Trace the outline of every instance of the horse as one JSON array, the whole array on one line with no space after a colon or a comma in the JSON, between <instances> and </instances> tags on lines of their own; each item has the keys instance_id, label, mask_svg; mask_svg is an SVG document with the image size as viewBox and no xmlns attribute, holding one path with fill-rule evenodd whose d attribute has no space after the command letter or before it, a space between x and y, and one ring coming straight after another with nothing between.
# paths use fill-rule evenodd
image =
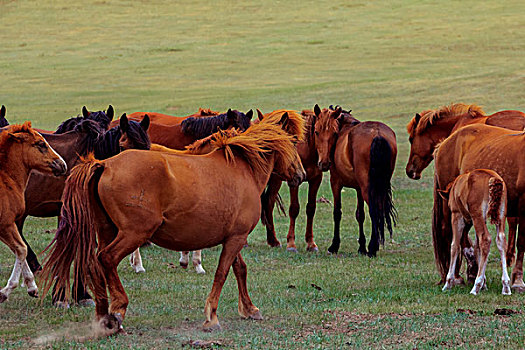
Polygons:
<instances>
[{"instance_id":1,"label":"horse","mask_svg":"<svg viewBox=\"0 0 525 350\"><path fill-rule=\"evenodd\" d=\"M3 104L0 109L0 128L1 128L5 127L9 125L9 123L6 118L5 116L6 114L6 108Z\"/></svg>"},{"instance_id":2,"label":"horse","mask_svg":"<svg viewBox=\"0 0 525 350\"><path fill-rule=\"evenodd\" d=\"M70 118L60 124L54 133L57 134L61 134L70 131L74 129L76 125L80 124L83 120L92 120L97 122L102 130L107 130L114 116L114 109L112 105L109 105L107 111L103 111L91 112L87 110L86 106L83 106L82 111L82 115L75 117Z\"/></svg>"},{"instance_id":3,"label":"horse","mask_svg":"<svg viewBox=\"0 0 525 350\"><path fill-rule=\"evenodd\" d=\"M307 244L306 250L312 252L319 251L314 239L313 230L313 220L315 215L317 194L319 188L322 181L322 172L318 166L318 159L314 141L314 132L313 123L315 116L312 110L304 110L300 113L305 121L305 140L297 144L297 150L306 173L306 180L308 183L308 200L306 208L307 222L305 234L305 240ZM266 227L267 237L267 243L272 247L279 247L282 246L276 236L273 219L273 210L276 203L278 203L281 210L283 210L278 193L282 183L282 179L275 175L272 175L268 184L267 188L261 197L262 205L261 223ZM289 217L290 219L289 229L287 237L287 251L297 252L297 248L295 244L295 223L300 209L300 205L298 197L298 187L289 187L290 195ZM267 116L271 114L298 113L293 111L277 110L265 115ZM260 110L257 109L259 120L265 117Z\"/></svg>"},{"instance_id":4,"label":"horse","mask_svg":"<svg viewBox=\"0 0 525 350\"><path fill-rule=\"evenodd\" d=\"M343 112L342 108L338 107L334 110L325 109L321 110L319 106L315 104L314 111L315 116L314 129L315 144L318 156L318 167L323 171L330 170L330 182L334 200L333 216L334 220L334 235L331 246L327 249L329 253L337 253L340 246L341 191L344 186L356 189L357 195L357 205L356 216L359 226L359 253L374 257L379 249L379 245L384 242L384 226L392 235L392 225L396 223L396 213L392 198L391 179L394 170L397 153L396 134L385 123L368 121L360 123ZM368 204L372 227L372 232L367 252L363 226L365 218L364 201Z\"/></svg>"},{"instance_id":5,"label":"horse","mask_svg":"<svg viewBox=\"0 0 525 350\"><path fill-rule=\"evenodd\" d=\"M199 108L198 112L188 116L183 117L173 116L160 113L152 112L135 112L128 115L128 119L140 122L143 118L147 114L152 123L168 125L178 125L184 120L192 117L196 118L203 117L215 116L220 114L220 112L215 111L208 109Z\"/></svg>"},{"instance_id":6,"label":"horse","mask_svg":"<svg viewBox=\"0 0 525 350\"><path fill-rule=\"evenodd\" d=\"M96 158L105 159L120 153L122 149L134 148L139 149L147 149L151 146L147 134L148 118L140 123L132 121L128 122L124 114L121 118L120 125L107 131L101 128L97 122L92 120L83 120L75 126L73 130L62 134L41 134L63 158L71 170L79 161L79 157L94 152ZM27 257L28 264L33 272L37 272L42 269L36 255L23 236L23 227L27 216L48 217L59 216L62 203L61 198L65 184L66 176L56 177L36 173L31 173L25 193L25 211L17 218L16 223L19 232L27 247L28 252ZM78 302L82 305L88 305L92 303L91 298L84 290L83 285L75 285L80 289ZM62 305L63 296L57 295L53 302ZM68 125L72 127L73 123Z\"/></svg>"},{"instance_id":7,"label":"horse","mask_svg":"<svg viewBox=\"0 0 525 350\"><path fill-rule=\"evenodd\" d=\"M12 273L6 286L0 290L0 303L6 302L11 292L18 286L21 273L28 293L31 297L38 297L38 289L26 260L27 250L15 223L16 218L24 212L24 191L29 177L32 170L55 176L65 175L68 166L60 156L41 135L32 129L30 121L20 125L12 125L1 131L0 136L0 201L2 209L2 215L0 215L0 240L6 244L13 252L16 258Z\"/></svg>"},{"instance_id":8,"label":"horse","mask_svg":"<svg viewBox=\"0 0 525 350\"><path fill-rule=\"evenodd\" d=\"M450 210L445 202L439 195L439 190L444 190L455 178L463 173L476 169L489 169L498 173L503 179L507 187L507 215L511 217L517 217L519 221L518 248L517 258L511 276L511 288L521 291L525 291L525 285L523 281L523 258L525 249L525 160L520 150L525 144L525 133L481 124L468 125L458 130L440 144L435 153L434 200L432 230L433 243L436 265L441 275L441 281L445 282L450 260L450 250L452 235L450 217ZM461 281L457 269L455 278Z\"/></svg>"},{"instance_id":9,"label":"horse","mask_svg":"<svg viewBox=\"0 0 525 350\"><path fill-rule=\"evenodd\" d=\"M421 177L421 173L430 163L433 159L433 153L437 144L452 134L453 132L466 125L477 124L483 124L501 127L512 130L520 131L525 128L525 113L515 110L504 110L487 116L480 106L473 104L454 103L447 106L443 106L435 110L428 110L417 114L410 121L407 126L407 130L411 146L409 158L406 167L406 173L409 178L417 180ZM509 227L509 236L506 261L511 265L514 259L517 224L517 218L508 217ZM467 238L464 242L467 248L471 246ZM468 224L466 229L470 228Z\"/></svg>"},{"instance_id":10,"label":"horse","mask_svg":"<svg viewBox=\"0 0 525 350\"><path fill-rule=\"evenodd\" d=\"M245 318L262 319L261 313L249 297L246 284L247 270L240 252L246 242L248 234L255 228L260 216L260 196L272 172L276 172L293 182L298 183L305 177L294 143L303 137L303 120L290 118L276 123L274 119L254 124L241 135L230 137L220 132L216 133L213 142L214 151L204 155L177 155L166 153L129 150L104 161L98 161L91 157L73 169L66 185L61 225L47 257L43 272L45 295L55 277L60 286L68 286L70 266L75 261L75 275L88 282L95 295L96 317L102 327L117 324L113 332L120 330L129 301L118 276L117 267L120 261L147 240L170 250L197 250L223 244L222 250L212 289L206 301L204 329L221 328L216 313L221 290L231 266L238 281L240 315ZM136 174L144 174L140 186L136 185ZM291 127L299 131L295 134L287 132ZM112 303L108 305L107 289ZM99 247L95 253L97 237Z\"/></svg>"},{"instance_id":11,"label":"horse","mask_svg":"<svg viewBox=\"0 0 525 350\"><path fill-rule=\"evenodd\" d=\"M477 169L458 176L454 181L449 184L445 190L438 190L439 194L446 200L451 211L453 237L450 252L451 259L445 285L443 291L450 289L455 283L456 264L460 248L460 241L466 221L474 224L476 235L476 246L479 250L478 259L479 270L473 287L470 293L476 296L486 285L485 269L487 265L491 242L491 237L486 225L487 215L496 228L496 243L501 256L502 278L502 295L511 295L510 280L507 271L505 252L506 247L505 236L505 222L507 193L504 181L496 172L486 169Z\"/></svg>"},{"instance_id":12,"label":"horse","mask_svg":"<svg viewBox=\"0 0 525 350\"><path fill-rule=\"evenodd\" d=\"M253 114L251 110L245 114L236 110L229 109L227 113L206 117L187 117L178 124L169 125L152 122L148 131L149 136L152 143L159 144L169 148L181 150L195 141L210 135L220 129L226 129L230 127L235 127L245 131L250 125Z\"/></svg>"}]
</instances>

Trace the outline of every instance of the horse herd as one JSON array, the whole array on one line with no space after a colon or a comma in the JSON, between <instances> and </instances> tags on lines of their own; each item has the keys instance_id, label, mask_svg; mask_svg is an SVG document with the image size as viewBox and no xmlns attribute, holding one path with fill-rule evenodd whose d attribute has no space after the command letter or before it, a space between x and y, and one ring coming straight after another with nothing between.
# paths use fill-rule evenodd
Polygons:
<instances>
[{"instance_id":1,"label":"horse herd","mask_svg":"<svg viewBox=\"0 0 525 350\"><path fill-rule=\"evenodd\" d=\"M367 121L361 122L339 106L322 109L316 104L313 110L278 110L265 114L257 110L258 117L252 122L253 112L243 113L232 109L223 114L203 108L187 118L153 113L138 112L115 119L112 105L106 111L90 112L84 107L81 114L62 123L55 132L32 129L30 123L8 126L4 105L0 110L0 172L2 191L1 239L16 255L15 265L6 287L0 290L0 303L7 299L22 275L29 295L39 296L33 273L40 273L44 296L53 287L53 303L66 306L70 296L79 304L94 304L87 287L93 292L96 318L108 333L120 332L129 301L116 270L120 261L130 254L135 271L143 271L138 247L148 242L172 250L182 251L181 264L188 264L187 251L194 251L194 265L203 273L198 250L222 244L222 249L212 288L205 305L205 329L220 328L216 311L221 290L231 266L237 279L239 294L239 313L243 318L262 319L260 311L250 300L246 283L247 269L240 252L259 219L266 226L268 244L273 247L280 246L273 223L274 205L284 208L278 193L283 181L287 181L290 189L289 229L286 249L295 252L295 222L299 212L298 187L305 180L309 184L305 238L308 251L318 251L312 232L317 193L324 172L330 171L330 183L334 198L334 237L328 252L337 253L340 245L341 193L343 187L355 188L357 193L356 219L359 225L359 252L374 257L384 241L385 227L391 235L397 216L392 199L391 179L397 156L396 135L385 123ZM502 256L503 276L503 294L510 294L510 286L521 291L525 289L522 269L525 244L525 221L519 228L517 257L511 277L506 273L506 263L513 264L516 228L525 218L525 175L519 150L524 134L525 114L518 111L503 111L487 117L476 105L454 104L416 115L407 126L411 150L406 172L410 178L417 179L435 157L436 162L432 234L437 267L446 289L464 281L459 274L461 263L460 244L467 261L469 279L476 279L472 293L477 294L485 285L485 271L490 239L484 220L489 216L497 228L497 244ZM42 217L59 216L59 225L42 267L23 235L24 220L28 215ZM368 205L372 231L368 247L364 233L365 201ZM474 224L477 238L474 248L468 237L468 231ZM509 245L505 244L504 223L506 215L509 223ZM73 287L69 282L73 270Z\"/></svg>"}]
</instances>

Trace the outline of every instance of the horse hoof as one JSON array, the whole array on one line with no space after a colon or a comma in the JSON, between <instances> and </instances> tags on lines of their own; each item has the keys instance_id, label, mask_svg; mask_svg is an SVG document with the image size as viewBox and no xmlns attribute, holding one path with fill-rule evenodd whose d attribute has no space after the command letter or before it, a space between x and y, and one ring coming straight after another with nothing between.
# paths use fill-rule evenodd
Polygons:
<instances>
[{"instance_id":1,"label":"horse hoof","mask_svg":"<svg viewBox=\"0 0 525 350\"><path fill-rule=\"evenodd\" d=\"M206 321L204 322L203 326L203 330L207 332L218 331L222 330L220 324L218 320L214 321L216 322Z\"/></svg>"},{"instance_id":2,"label":"horse hoof","mask_svg":"<svg viewBox=\"0 0 525 350\"><path fill-rule=\"evenodd\" d=\"M39 297L38 293L38 289L30 291L28 289L28 294L30 297L37 298Z\"/></svg>"},{"instance_id":3,"label":"horse hoof","mask_svg":"<svg viewBox=\"0 0 525 350\"><path fill-rule=\"evenodd\" d=\"M511 287L516 293L520 294L525 293L525 286L521 285L514 285Z\"/></svg>"},{"instance_id":4,"label":"horse hoof","mask_svg":"<svg viewBox=\"0 0 525 350\"><path fill-rule=\"evenodd\" d=\"M56 301L53 305L58 309L69 309L70 307L69 303L65 301Z\"/></svg>"},{"instance_id":5,"label":"horse hoof","mask_svg":"<svg viewBox=\"0 0 525 350\"><path fill-rule=\"evenodd\" d=\"M368 252L365 250L363 250L359 249L358 252L358 254L363 255L368 255Z\"/></svg>"},{"instance_id":6,"label":"horse hoof","mask_svg":"<svg viewBox=\"0 0 525 350\"><path fill-rule=\"evenodd\" d=\"M338 247L337 249L332 247L329 247L328 250L328 254L337 254L338 252Z\"/></svg>"},{"instance_id":7,"label":"horse hoof","mask_svg":"<svg viewBox=\"0 0 525 350\"><path fill-rule=\"evenodd\" d=\"M122 328L122 317L118 314L109 314L102 317L99 321L99 325L105 336L109 336L118 333Z\"/></svg>"},{"instance_id":8,"label":"horse hoof","mask_svg":"<svg viewBox=\"0 0 525 350\"><path fill-rule=\"evenodd\" d=\"M318 252L318 250L319 250L317 246L313 246L315 247L309 247L307 248L307 252Z\"/></svg>"},{"instance_id":9,"label":"horse hoof","mask_svg":"<svg viewBox=\"0 0 525 350\"><path fill-rule=\"evenodd\" d=\"M180 265L183 269L187 269L188 265L188 263L186 263L180 262Z\"/></svg>"},{"instance_id":10,"label":"horse hoof","mask_svg":"<svg viewBox=\"0 0 525 350\"><path fill-rule=\"evenodd\" d=\"M142 267L137 267L139 268L134 268L136 274L137 273L144 273L147 271Z\"/></svg>"},{"instance_id":11,"label":"horse hoof","mask_svg":"<svg viewBox=\"0 0 525 350\"><path fill-rule=\"evenodd\" d=\"M263 317L259 310L254 314L249 316L250 319L257 320L263 320Z\"/></svg>"},{"instance_id":12,"label":"horse hoof","mask_svg":"<svg viewBox=\"0 0 525 350\"><path fill-rule=\"evenodd\" d=\"M297 248L295 247L288 247L286 250L290 252L298 253L297 252Z\"/></svg>"},{"instance_id":13,"label":"horse hoof","mask_svg":"<svg viewBox=\"0 0 525 350\"><path fill-rule=\"evenodd\" d=\"M273 248L279 248L281 247L281 243L279 241L276 241L272 242L267 242L268 245Z\"/></svg>"},{"instance_id":14,"label":"horse hoof","mask_svg":"<svg viewBox=\"0 0 525 350\"><path fill-rule=\"evenodd\" d=\"M78 301L78 305L82 307L95 307L95 301L94 303L93 299L82 299Z\"/></svg>"},{"instance_id":15,"label":"horse hoof","mask_svg":"<svg viewBox=\"0 0 525 350\"><path fill-rule=\"evenodd\" d=\"M1 303L5 302L8 298L8 296L1 292L0 293L0 303Z\"/></svg>"},{"instance_id":16,"label":"horse hoof","mask_svg":"<svg viewBox=\"0 0 525 350\"><path fill-rule=\"evenodd\" d=\"M368 254L367 252L367 256L370 258L375 258L376 256L376 252L369 252Z\"/></svg>"}]
</instances>

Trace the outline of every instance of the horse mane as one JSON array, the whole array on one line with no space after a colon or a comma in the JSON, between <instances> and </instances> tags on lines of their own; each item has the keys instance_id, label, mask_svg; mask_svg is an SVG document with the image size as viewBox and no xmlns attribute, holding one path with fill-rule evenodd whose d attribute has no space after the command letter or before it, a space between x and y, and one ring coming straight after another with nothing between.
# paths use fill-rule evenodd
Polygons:
<instances>
[{"instance_id":1,"label":"horse mane","mask_svg":"<svg viewBox=\"0 0 525 350\"><path fill-rule=\"evenodd\" d=\"M480 106L474 104L452 103L450 105L441 107L435 110L426 110L421 113L421 117L419 121L415 117L411 119L407 126L407 131L410 137L412 138L421 133L436 122L448 118L452 118L467 114L472 118L477 118L487 116Z\"/></svg>"},{"instance_id":2,"label":"horse mane","mask_svg":"<svg viewBox=\"0 0 525 350\"><path fill-rule=\"evenodd\" d=\"M0 166L6 162L6 158L8 153L9 146L12 144L13 140L9 136L10 133L19 133L23 132L33 134L36 132L31 128L31 121L27 121L22 124L14 124L8 126L0 132Z\"/></svg>"},{"instance_id":3,"label":"horse mane","mask_svg":"<svg viewBox=\"0 0 525 350\"><path fill-rule=\"evenodd\" d=\"M219 113L221 112L214 111L209 108L203 109L205 108L199 108L198 113L201 117L214 116L221 114Z\"/></svg>"},{"instance_id":4,"label":"horse mane","mask_svg":"<svg viewBox=\"0 0 525 350\"><path fill-rule=\"evenodd\" d=\"M315 126L318 126L320 130L325 130L329 129L333 130L334 134L338 132L340 128L340 123L338 119L332 117L332 112L334 112L333 110L324 108L321 112L319 116L315 119L314 128L315 130Z\"/></svg>"},{"instance_id":5,"label":"horse mane","mask_svg":"<svg viewBox=\"0 0 525 350\"><path fill-rule=\"evenodd\" d=\"M309 143L314 140L314 131L315 115L313 111L311 110L306 109L301 111L301 115L302 115L305 121L305 140L308 144Z\"/></svg>"},{"instance_id":6,"label":"horse mane","mask_svg":"<svg viewBox=\"0 0 525 350\"><path fill-rule=\"evenodd\" d=\"M104 111L99 111L95 112L90 112L89 116L78 115L77 117L72 117L66 120L59 125L54 134L61 134L70 131L74 130L76 126L86 120L92 120L100 124L102 129L107 130L111 121Z\"/></svg>"},{"instance_id":7,"label":"horse mane","mask_svg":"<svg viewBox=\"0 0 525 350\"><path fill-rule=\"evenodd\" d=\"M293 135L297 136L298 140L301 141L305 140L305 137L307 137L305 130L305 120L304 116L293 110L280 109L271 112L265 115L263 120L257 124L264 123L269 124L267 123L278 125L284 113L288 113L289 118L286 125L284 129L289 135Z\"/></svg>"},{"instance_id":8,"label":"horse mane","mask_svg":"<svg viewBox=\"0 0 525 350\"><path fill-rule=\"evenodd\" d=\"M181 151L189 154L202 154L205 147L209 146L214 139L214 134L213 134L201 139L200 139L185 147L185 151ZM241 134L240 130L236 128L231 128L233 129L221 130L222 134L228 137L232 137Z\"/></svg>"},{"instance_id":9,"label":"horse mane","mask_svg":"<svg viewBox=\"0 0 525 350\"><path fill-rule=\"evenodd\" d=\"M230 121L227 116L227 112L222 114L206 117L189 117L182 121L181 125L183 134L191 135L199 139L201 139L210 135L220 129L227 129L230 125ZM244 113L235 110L233 111L237 116L237 126L244 130L248 128L250 124L250 121L244 119L248 119Z\"/></svg>"},{"instance_id":10,"label":"horse mane","mask_svg":"<svg viewBox=\"0 0 525 350\"><path fill-rule=\"evenodd\" d=\"M271 152L276 152L278 161L285 165L290 164L295 160L296 152L294 143L295 135L291 135L282 129L281 125L272 121L264 121L254 124L243 133L233 136L231 136L224 132L220 131L212 135L211 141L212 151L223 150L226 159L228 163L234 163L236 156L240 156L246 160L255 174L265 171L269 164L269 160L267 154Z\"/></svg>"}]
</instances>

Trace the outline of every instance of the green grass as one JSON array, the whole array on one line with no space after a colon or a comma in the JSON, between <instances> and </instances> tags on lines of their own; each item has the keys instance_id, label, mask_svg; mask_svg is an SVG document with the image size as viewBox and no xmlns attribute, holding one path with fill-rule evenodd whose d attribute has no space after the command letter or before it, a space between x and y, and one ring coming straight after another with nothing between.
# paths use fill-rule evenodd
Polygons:
<instances>
[{"instance_id":1,"label":"green grass","mask_svg":"<svg viewBox=\"0 0 525 350\"><path fill-rule=\"evenodd\" d=\"M220 249L204 251L205 277L168 265L178 260L178 254L155 247L142 250L147 274L134 275L125 260L118 270L131 300L124 326L130 335L75 343L71 334L85 335L94 310L74 308L64 312L53 309L48 298L41 303L28 297L21 287L0 308L0 348L52 347L57 348L178 348L191 339L213 339L230 348L429 348L433 347L522 348L525 341L524 295L501 296L500 271L495 246L488 264L488 290L474 298L464 286L444 294L435 283L439 278L434 266L430 232L432 196L432 166L418 183L408 179L404 173L409 147L404 127L414 113L453 102L478 103L491 113L503 109L524 109L525 45L523 37L525 3L521 2L459 1L247 1L243 2L149 1L140 2L110 1L0 1L0 104L5 104L10 122L32 120L34 126L52 130L65 118L79 113L83 104L96 111L112 103L118 114L139 111L158 111L182 116L195 112L199 106L218 110L259 108L265 112L281 108L299 109L338 104L351 109L359 120L383 120L397 132L399 155L393 182L399 221L393 237L373 260L358 255L354 191L347 189L343 196L342 244L339 257L326 255L332 233L331 205L318 203L314 234L321 252L307 255L304 240L306 185L301 188L302 207L297 229L298 254L266 247L264 229L257 225L243 254L249 268L248 285L252 299L266 318L261 322L241 320L237 314L237 293L235 280L231 275L224 287L218 311L223 331L211 334L200 332L204 302L209 292ZM53 237L45 231L57 225L55 219L30 219L26 225L26 236L37 251L42 250ZM15 259L5 245L0 245L0 283L5 284ZM285 242L288 218L276 217L280 241ZM492 315L497 307L508 307L521 313L507 317ZM331 199L327 174L319 194ZM282 189L283 198L288 201L287 189ZM43 335L56 342L43 342ZM461 312L457 309L472 310L473 314Z\"/></svg>"}]
</instances>

